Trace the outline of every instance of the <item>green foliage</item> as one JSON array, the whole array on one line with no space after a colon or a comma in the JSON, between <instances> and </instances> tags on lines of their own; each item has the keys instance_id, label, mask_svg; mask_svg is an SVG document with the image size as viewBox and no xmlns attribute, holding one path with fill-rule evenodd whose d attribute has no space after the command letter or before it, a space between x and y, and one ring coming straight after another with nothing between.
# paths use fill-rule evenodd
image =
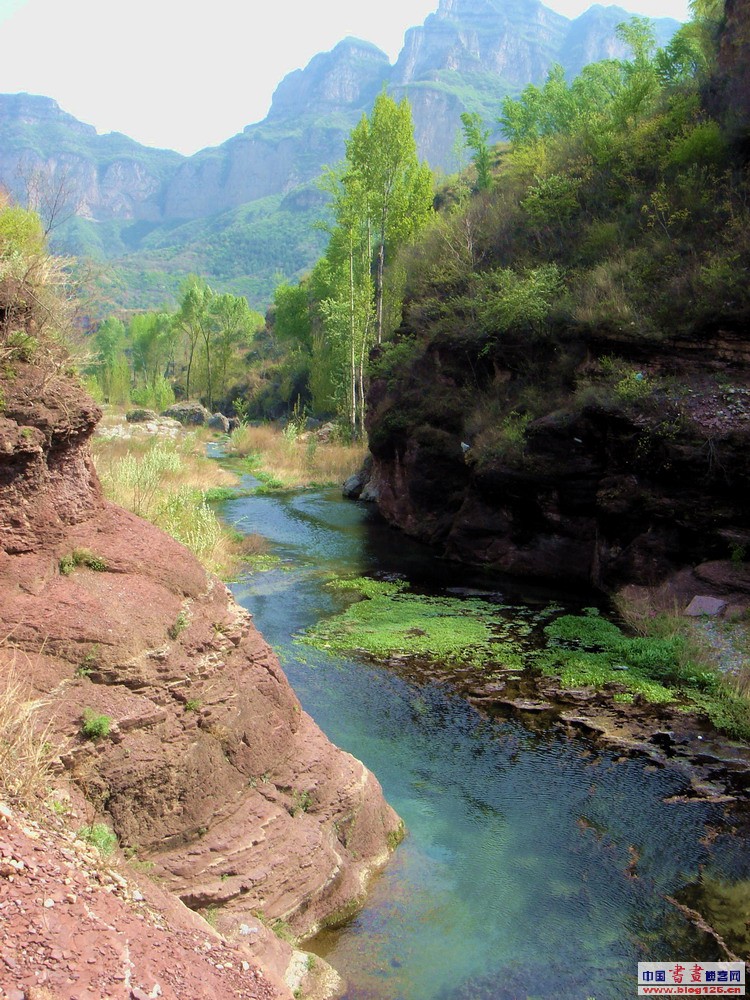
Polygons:
<instances>
[{"instance_id":1,"label":"green foliage","mask_svg":"<svg viewBox=\"0 0 750 1000\"><path fill-rule=\"evenodd\" d=\"M109 827L101 823L93 823L79 829L77 835L80 839L94 846L103 857L108 857L113 853L118 844L117 836Z\"/></svg>"},{"instance_id":2,"label":"green foliage","mask_svg":"<svg viewBox=\"0 0 750 1000\"><path fill-rule=\"evenodd\" d=\"M358 577L354 578L335 578L326 585L332 589L342 591L352 591L369 599L382 596L391 596L402 592L405 588L405 583L401 581L392 581L378 580L368 577Z\"/></svg>"},{"instance_id":3,"label":"green foliage","mask_svg":"<svg viewBox=\"0 0 750 1000\"><path fill-rule=\"evenodd\" d=\"M188 397L197 392L211 409L217 397L224 398L242 370L242 357L250 346L254 335L263 325L263 317L250 310L245 298L216 292L201 279L192 276L181 286L179 306L174 313L164 311L135 314L126 327L118 318L110 317L101 323L93 338L94 356L84 370L90 381L96 379L95 396L116 405L126 405L132 400L136 405L162 411L175 401L174 385L184 381L185 393Z\"/></svg>"},{"instance_id":4,"label":"green foliage","mask_svg":"<svg viewBox=\"0 0 750 1000\"><path fill-rule=\"evenodd\" d=\"M481 191L489 190L492 186L490 145L488 141L492 131L484 127L481 117L478 113L463 112L461 118L465 144L473 153L472 161L476 170L476 190Z\"/></svg>"},{"instance_id":5,"label":"green foliage","mask_svg":"<svg viewBox=\"0 0 750 1000\"><path fill-rule=\"evenodd\" d=\"M338 171L329 171L324 184L331 197L333 221L327 253L312 275L310 289L325 340L318 340L315 359L316 401L330 399L347 419L353 439L364 435L364 406L366 390L366 360L373 343L381 343L386 329L386 312L396 316L400 313L400 270L394 265L397 250L416 236L430 217L432 201L432 175L427 166L418 162L410 108L406 99L397 104L383 92L376 99L371 116L363 116L346 143L346 161ZM281 299L290 299L287 291Z\"/></svg>"},{"instance_id":6,"label":"green foliage","mask_svg":"<svg viewBox=\"0 0 750 1000\"><path fill-rule=\"evenodd\" d=\"M158 413L163 411L175 402L175 395L173 387L164 376L157 375L151 385L146 385L133 389L130 395L131 402L142 407L154 410Z\"/></svg>"},{"instance_id":7,"label":"green foliage","mask_svg":"<svg viewBox=\"0 0 750 1000\"><path fill-rule=\"evenodd\" d=\"M107 564L104 559L96 555L87 549L79 548L74 550L69 554L61 558L59 564L59 570L62 575L70 575L76 568L85 567L98 572L103 572L107 570Z\"/></svg>"},{"instance_id":8,"label":"green foliage","mask_svg":"<svg viewBox=\"0 0 750 1000\"><path fill-rule=\"evenodd\" d=\"M553 174L537 179L521 203L522 208L533 224L540 227L552 225L561 225L569 221L572 216L579 208L578 197L580 181L569 176Z\"/></svg>"},{"instance_id":9,"label":"green foliage","mask_svg":"<svg viewBox=\"0 0 750 1000\"><path fill-rule=\"evenodd\" d=\"M353 604L338 616L320 623L304 634L304 642L317 648L342 652L355 650L380 658L396 656L413 656L449 664L482 667L500 658L513 659L516 654L498 644L501 637L496 621L497 607L484 601L422 596L403 592L402 584L356 578L350 581L336 581L337 589L351 589L370 596Z\"/></svg>"},{"instance_id":10,"label":"green foliage","mask_svg":"<svg viewBox=\"0 0 750 1000\"><path fill-rule=\"evenodd\" d=\"M179 636L189 625L189 617L187 612L184 609L179 611L173 624L168 629L168 635L171 640L176 640Z\"/></svg>"},{"instance_id":11,"label":"green foliage","mask_svg":"<svg viewBox=\"0 0 750 1000\"><path fill-rule=\"evenodd\" d=\"M305 813L309 810L313 803L312 795L309 791L295 789L292 793L292 804L289 809L290 814L294 816L301 812Z\"/></svg>"},{"instance_id":12,"label":"green foliage","mask_svg":"<svg viewBox=\"0 0 750 1000\"><path fill-rule=\"evenodd\" d=\"M154 523L188 548L201 560L208 560L221 542L223 533L221 524L200 490L187 486L183 486L163 498L158 504L154 513Z\"/></svg>"},{"instance_id":13,"label":"green foliage","mask_svg":"<svg viewBox=\"0 0 750 1000\"><path fill-rule=\"evenodd\" d=\"M99 714L90 708L86 708L83 712L80 730L82 736L87 739L92 740L96 740L107 737L109 735L112 722L112 718L105 714Z\"/></svg>"},{"instance_id":14,"label":"green foliage","mask_svg":"<svg viewBox=\"0 0 750 1000\"><path fill-rule=\"evenodd\" d=\"M686 635L667 618L649 620L650 635L628 637L615 625L593 611L584 616L561 616L544 629L551 646L539 655L537 662L544 672L560 677L563 687L593 686L599 688L612 684L626 689L617 700L629 702L634 695L655 703L680 701L691 710L697 710L706 715L717 728L736 738L750 739L750 717L747 700L713 669L709 668L691 646Z\"/></svg>"},{"instance_id":15,"label":"green foliage","mask_svg":"<svg viewBox=\"0 0 750 1000\"><path fill-rule=\"evenodd\" d=\"M297 939L289 924L284 919L276 919L271 926L271 929L278 938L291 944L295 944Z\"/></svg>"},{"instance_id":16,"label":"green foliage","mask_svg":"<svg viewBox=\"0 0 750 1000\"><path fill-rule=\"evenodd\" d=\"M200 699L192 698L194 699L189 699L185 702L184 709L187 712L191 712L195 713L199 712L201 707L201 703Z\"/></svg>"},{"instance_id":17,"label":"green foliage","mask_svg":"<svg viewBox=\"0 0 750 1000\"><path fill-rule=\"evenodd\" d=\"M372 358L369 370L371 378L384 378L392 386L411 366L420 356L422 352L422 348L419 342L409 339L386 341L377 355Z\"/></svg>"},{"instance_id":18,"label":"green foliage","mask_svg":"<svg viewBox=\"0 0 750 1000\"><path fill-rule=\"evenodd\" d=\"M26 210L18 206L9 206L0 201L0 258L16 254L27 256L37 255L43 253L45 249L46 239L41 221L35 212Z\"/></svg>"},{"instance_id":19,"label":"green foliage","mask_svg":"<svg viewBox=\"0 0 750 1000\"><path fill-rule=\"evenodd\" d=\"M483 333L495 336L514 330L541 331L553 308L558 305L563 286L560 270L555 264L546 264L520 273L510 268L500 268L478 274L474 281L470 295L456 302L459 307L472 310L479 330Z\"/></svg>"}]
</instances>

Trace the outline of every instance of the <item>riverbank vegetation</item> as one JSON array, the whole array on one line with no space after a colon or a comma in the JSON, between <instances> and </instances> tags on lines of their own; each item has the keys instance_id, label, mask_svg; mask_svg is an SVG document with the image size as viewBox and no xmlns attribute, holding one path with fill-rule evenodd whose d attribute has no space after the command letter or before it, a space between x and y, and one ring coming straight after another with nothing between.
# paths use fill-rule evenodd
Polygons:
<instances>
[{"instance_id":1,"label":"riverbank vegetation","mask_svg":"<svg viewBox=\"0 0 750 1000\"><path fill-rule=\"evenodd\" d=\"M256 426L247 424L235 429L230 436L226 449L229 456L243 460L243 467L261 481L263 489L268 490L340 485L361 467L367 452L364 443L338 440L335 426L330 425L323 441L317 430L304 430L304 423L292 420L283 428L269 424Z\"/></svg>"},{"instance_id":2,"label":"riverbank vegetation","mask_svg":"<svg viewBox=\"0 0 750 1000\"><path fill-rule=\"evenodd\" d=\"M402 582L358 578L330 580L328 587L353 594L353 601L345 610L308 630L300 640L314 647L335 652L358 652L380 659L410 659L456 670L476 669L478 676L552 677L563 690L589 688L608 693L616 704L665 705L706 718L720 731L733 738L750 740L750 700L748 696L748 666L736 673L719 671L709 646L682 616L662 614L651 617L648 626L641 619L639 632L633 628L633 614L627 631L592 607L583 614L566 614L555 604L535 613L523 606L515 607L480 599L428 596L410 592Z\"/></svg>"},{"instance_id":3,"label":"riverbank vegetation","mask_svg":"<svg viewBox=\"0 0 750 1000\"><path fill-rule=\"evenodd\" d=\"M114 316L102 322L86 345L87 355L82 364L88 390L97 401L122 406L133 404L161 411L174 402L176 385L185 398L201 397L211 411L217 401L225 398L231 385L241 376L244 357L251 345L254 336L263 326L263 317L252 311L243 297L217 293L202 279L193 276L183 284L176 311L138 313L125 322Z\"/></svg>"},{"instance_id":4,"label":"riverbank vegetation","mask_svg":"<svg viewBox=\"0 0 750 1000\"><path fill-rule=\"evenodd\" d=\"M210 501L234 494L237 478L205 455L207 436L194 432L181 434L178 439L95 436L92 448L96 468L107 498L156 525L190 549L209 570L225 578L235 575L245 561L264 554L267 546L257 534L241 535L226 526L218 517Z\"/></svg>"}]
</instances>

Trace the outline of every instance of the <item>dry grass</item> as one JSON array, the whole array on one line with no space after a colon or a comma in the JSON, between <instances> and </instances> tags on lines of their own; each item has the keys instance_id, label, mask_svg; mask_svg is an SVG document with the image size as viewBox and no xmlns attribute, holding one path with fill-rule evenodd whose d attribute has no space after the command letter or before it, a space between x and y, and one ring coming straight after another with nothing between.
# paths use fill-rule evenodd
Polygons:
<instances>
[{"instance_id":1,"label":"dry grass","mask_svg":"<svg viewBox=\"0 0 750 1000\"><path fill-rule=\"evenodd\" d=\"M38 714L42 703L31 698L29 684L22 679L23 665L18 661L25 656L6 643L0 644L0 792L4 798L35 813L47 796L51 779L51 767L58 754L52 743L50 726L40 724Z\"/></svg>"},{"instance_id":2,"label":"dry grass","mask_svg":"<svg viewBox=\"0 0 750 1000\"><path fill-rule=\"evenodd\" d=\"M255 474L273 488L297 488L315 485L334 485L342 483L362 466L367 450L364 444L325 443L317 440L313 433L299 434L293 430L293 425L282 431L270 425L257 426L244 426L232 432L227 450L230 454L251 460Z\"/></svg>"},{"instance_id":3,"label":"dry grass","mask_svg":"<svg viewBox=\"0 0 750 1000\"><path fill-rule=\"evenodd\" d=\"M184 485L203 491L236 485L237 478L205 455L206 437L196 433L186 433L176 440L152 437L114 438L95 437L93 441L93 453L98 473L106 489L118 492L111 499L149 520L160 491L175 491Z\"/></svg>"},{"instance_id":4,"label":"dry grass","mask_svg":"<svg viewBox=\"0 0 750 1000\"><path fill-rule=\"evenodd\" d=\"M198 434L185 434L176 441L160 438L96 438L93 446L94 460L106 494L109 499L160 527L190 549L209 570L223 576L232 575L249 547L252 553L254 543L248 543L222 524L205 497L212 491L236 485L236 477L205 456L205 438Z\"/></svg>"}]
</instances>

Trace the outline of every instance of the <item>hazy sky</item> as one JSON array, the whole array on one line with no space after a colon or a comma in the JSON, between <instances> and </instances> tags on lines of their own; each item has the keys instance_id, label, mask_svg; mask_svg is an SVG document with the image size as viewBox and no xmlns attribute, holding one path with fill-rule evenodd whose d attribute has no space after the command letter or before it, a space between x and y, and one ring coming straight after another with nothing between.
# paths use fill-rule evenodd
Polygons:
<instances>
[{"instance_id":1,"label":"hazy sky","mask_svg":"<svg viewBox=\"0 0 750 1000\"><path fill-rule=\"evenodd\" d=\"M437 8L438 0L383 0L377 5L366 0L187 0L35 0L0 0L0 92L28 92L53 97L64 109L102 132L121 131L145 144L172 148L188 153L205 146L218 144L266 115L274 88L285 74L306 64L315 53L332 48L343 36L354 35L377 44L394 60L401 46L404 32ZM648 15L687 18L687 0L634 0L620 4ZM549 6L572 18L591 5L590 0L546 0Z\"/></svg>"}]
</instances>

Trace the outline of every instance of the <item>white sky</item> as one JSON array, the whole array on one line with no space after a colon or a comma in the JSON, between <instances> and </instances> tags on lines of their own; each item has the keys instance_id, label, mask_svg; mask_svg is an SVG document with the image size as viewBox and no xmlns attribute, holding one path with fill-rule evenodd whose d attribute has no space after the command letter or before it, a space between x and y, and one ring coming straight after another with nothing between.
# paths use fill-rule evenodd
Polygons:
<instances>
[{"instance_id":1,"label":"white sky","mask_svg":"<svg viewBox=\"0 0 750 1000\"><path fill-rule=\"evenodd\" d=\"M51 97L78 119L96 126L99 132L120 131L145 144L172 148L187 153L221 142L266 115L274 88L286 73L305 65L317 52L328 50L348 34L374 42L395 61L407 28L420 23L437 8L438 0L315 0L137 0L0 0L0 93L27 92ZM626 0L619 5L653 17L687 18L687 0ZM591 5L589 0L547 0L548 6L573 18Z\"/></svg>"}]
</instances>

